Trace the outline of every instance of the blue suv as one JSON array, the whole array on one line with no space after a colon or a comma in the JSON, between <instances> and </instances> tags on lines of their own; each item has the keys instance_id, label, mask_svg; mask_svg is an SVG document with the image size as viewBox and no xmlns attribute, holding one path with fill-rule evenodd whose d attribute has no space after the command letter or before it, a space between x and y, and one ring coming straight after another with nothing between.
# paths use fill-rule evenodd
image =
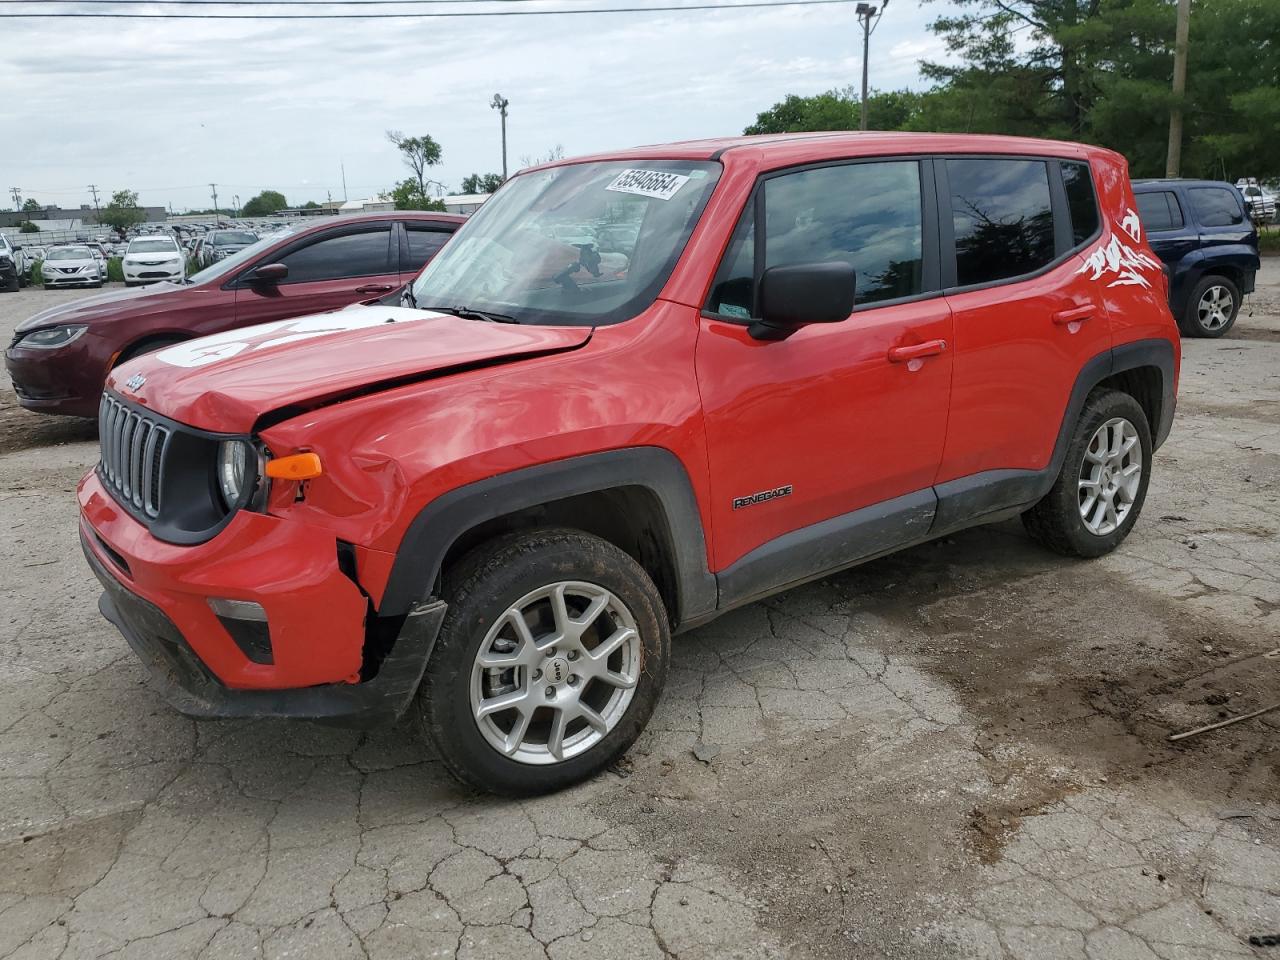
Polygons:
<instances>
[{"instance_id":1,"label":"blue suv","mask_svg":"<svg viewBox=\"0 0 1280 960\"><path fill-rule=\"evenodd\" d=\"M1260 261L1257 232L1238 189L1225 182L1182 179L1155 179L1133 181L1139 216L1151 247L1167 266L1169 272L1170 308L1184 336L1220 338L1233 326L1244 296L1253 292Z\"/></svg>"}]
</instances>

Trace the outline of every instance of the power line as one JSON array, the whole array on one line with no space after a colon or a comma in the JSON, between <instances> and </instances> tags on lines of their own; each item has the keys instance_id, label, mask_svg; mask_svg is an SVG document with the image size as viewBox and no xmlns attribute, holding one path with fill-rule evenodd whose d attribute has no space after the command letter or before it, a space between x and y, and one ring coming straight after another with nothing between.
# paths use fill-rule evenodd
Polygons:
<instances>
[{"instance_id":1,"label":"power line","mask_svg":"<svg viewBox=\"0 0 1280 960\"><path fill-rule=\"evenodd\" d=\"M203 7L239 6L266 7L314 7L371 5L388 6L406 6L448 4L452 5L530 3L545 0L0 0L0 5L26 4L33 5L67 4L79 7L90 5L105 8L135 6L180 6ZM588 2L588 0L565 0L565 2Z\"/></svg>"},{"instance_id":2,"label":"power line","mask_svg":"<svg viewBox=\"0 0 1280 960\"><path fill-rule=\"evenodd\" d=\"M683 5L608 7L547 10L506 10L381 13L288 14L248 13L108 13L102 12L0 13L0 19L55 19L64 18L109 19L228 20L351 20L495 17L508 16L542 16L664 12L817 6L852 3L856 0L754 0L740 3L702 3ZM212 2L198 5L216 5Z\"/></svg>"}]
</instances>

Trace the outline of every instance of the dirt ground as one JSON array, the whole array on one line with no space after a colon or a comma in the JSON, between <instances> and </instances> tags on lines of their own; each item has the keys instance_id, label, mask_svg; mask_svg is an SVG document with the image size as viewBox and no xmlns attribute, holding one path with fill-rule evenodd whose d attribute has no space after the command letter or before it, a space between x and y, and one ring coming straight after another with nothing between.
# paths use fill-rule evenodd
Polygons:
<instances>
[{"instance_id":1,"label":"dirt ground","mask_svg":"<svg viewBox=\"0 0 1280 960\"><path fill-rule=\"evenodd\" d=\"M1228 339L1185 342L1182 392L1172 438L1159 454L1143 518L1122 549L1101 561L1066 562L1033 546L1016 522L965 532L745 608L678 640L669 688L649 730L620 767L562 795L515 804L459 790L407 728L361 734L302 724L187 721L158 700L120 637L96 612L97 587L76 546L74 482L97 459L91 426L35 417L16 408L7 382L0 384L0 543L8 562L0 626L0 957L706 958L1051 958L1196 960L1278 956L1248 938L1280 933L1280 711L1172 745L1167 735L1280 701L1280 260L1270 259L1253 300ZM0 294L0 334L50 300L76 293Z\"/></svg>"}]
</instances>

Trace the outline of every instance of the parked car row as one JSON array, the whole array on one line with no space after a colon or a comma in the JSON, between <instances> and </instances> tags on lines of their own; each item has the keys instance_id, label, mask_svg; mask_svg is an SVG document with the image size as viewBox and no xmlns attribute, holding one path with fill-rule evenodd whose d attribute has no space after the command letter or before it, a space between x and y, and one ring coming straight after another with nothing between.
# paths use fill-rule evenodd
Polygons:
<instances>
[{"instance_id":1,"label":"parked car row","mask_svg":"<svg viewBox=\"0 0 1280 960\"><path fill-rule=\"evenodd\" d=\"M112 367L144 353L186 340L250 325L338 308L394 292L421 270L465 218L441 213L396 212L304 222L245 247L187 278L176 241L158 236L133 239L125 259L127 284L177 279L137 290L115 291L46 309L19 325L4 358L21 406L31 410L88 417L96 415L104 382ZM59 260L50 263L56 285L102 284L87 246L58 248Z\"/></svg>"}]
</instances>

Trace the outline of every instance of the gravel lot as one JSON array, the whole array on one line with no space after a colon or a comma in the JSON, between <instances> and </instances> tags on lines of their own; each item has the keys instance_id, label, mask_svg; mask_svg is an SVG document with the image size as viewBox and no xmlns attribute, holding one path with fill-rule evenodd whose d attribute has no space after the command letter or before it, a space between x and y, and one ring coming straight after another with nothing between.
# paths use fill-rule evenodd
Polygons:
<instances>
[{"instance_id":1,"label":"gravel lot","mask_svg":"<svg viewBox=\"0 0 1280 960\"><path fill-rule=\"evenodd\" d=\"M76 545L74 483L97 459L92 426L26 415L0 382L0 543L9 562L0 618L0 957L252 957L705 958L977 957L1202 960L1277 955L1248 945L1250 935L1280 934L1280 711L1172 746L1168 734L1261 707L1280 698L1280 580L1280 259L1267 261L1260 291L1228 340L1186 342L1180 409L1136 532L1114 556L1071 563L1037 550L1015 522L966 532L754 605L679 639L664 703L625 765L565 794L518 804L469 795L455 786L407 728L364 734L290 723L190 722L157 699L121 638L96 612L97 587ZM2 336L41 305L82 294L33 290L0 296Z\"/></svg>"}]
</instances>

